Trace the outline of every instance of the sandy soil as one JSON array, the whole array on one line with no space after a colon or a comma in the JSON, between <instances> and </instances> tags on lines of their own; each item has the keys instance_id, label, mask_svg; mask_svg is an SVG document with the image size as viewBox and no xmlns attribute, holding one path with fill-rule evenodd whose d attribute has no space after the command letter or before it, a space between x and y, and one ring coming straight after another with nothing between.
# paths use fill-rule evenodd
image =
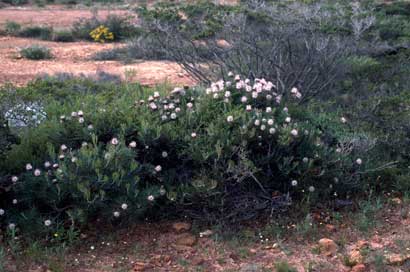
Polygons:
<instances>
[{"instance_id":1,"label":"sandy soil","mask_svg":"<svg viewBox=\"0 0 410 272\"><path fill-rule=\"evenodd\" d=\"M93 16L92 9L65 9L62 7L50 6L42 9L30 7L0 9L0 26L4 25L8 21L14 21L24 25L34 25L51 26L55 28L60 28L71 27L73 23L81 18L90 18ZM110 10L98 9L98 18L105 18L110 14L114 14L127 16L133 14L132 12L125 10Z\"/></svg>"},{"instance_id":2,"label":"sandy soil","mask_svg":"<svg viewBox=\"0 0 410 272\"><path fill-rule=\"evenodd\" d=\"M165 82L178 85L190 85L194 83L178 65L174 63L165 61L143 61L126 65L117 61L94 61L89 58L96 52L112 48L116 46L124 46L121 44L102 44L87 42L61 43L12 37L0 37L0 84L11 82L18 85L22 85L42 74L47 74L66 73L92 75L98 71L102 71L108 73L118 75L124 78L126 71L132 71L132 80L137 81L145 85L152 85ZM52 51L54 58L50 60L35 61L24 59L19 56L19 49L33 44L37 44L49 47Z\"/></svg>"}]
</instances>

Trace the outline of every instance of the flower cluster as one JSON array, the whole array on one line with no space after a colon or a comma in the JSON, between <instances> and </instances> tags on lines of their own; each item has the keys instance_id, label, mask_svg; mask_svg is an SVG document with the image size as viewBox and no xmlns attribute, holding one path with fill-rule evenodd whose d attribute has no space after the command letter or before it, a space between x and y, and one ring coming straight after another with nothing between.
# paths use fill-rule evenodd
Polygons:
<instances>
[{"instance_id":1,"label":"flower cluster","mask_svg":"<svg viewBox=\"0 0 410 272\"><path fill-rule=\"evenodd\" d=\"M114 36L113 32L110 31L109 28L103 25L100 25L100 26L96 28L90 32L90 36L94 41L98 42L103 43L107 41L111 41L114 40Z\"/></svg>"}]
</instances>

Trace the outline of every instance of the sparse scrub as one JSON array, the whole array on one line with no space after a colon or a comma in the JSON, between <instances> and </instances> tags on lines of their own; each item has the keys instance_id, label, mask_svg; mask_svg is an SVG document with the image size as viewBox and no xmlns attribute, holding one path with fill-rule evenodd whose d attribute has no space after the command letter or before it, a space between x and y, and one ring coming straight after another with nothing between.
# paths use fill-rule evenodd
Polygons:
<instances>
[{"instance_id":1,"label":"sparse scrub","mask_svg":"<svg viewBox=\"0 0 410 272\"><path fill-rule=\"evenodd\" d=\"M9 4L17 6L27 4L28 2L28 0L1 0L2 4L3 3Z\"/></svg>"},{"instance_id":2,"label":"sparse scrub","mask_svg":"<svg viewBox=\"0 0 410 272\"><path fill-rule=\"evenodd\" d=\"M21 56L27 59L34 60L38 60L51 59L52 57L51 50L48 48L43 46L37 45L31 45L33 46L26 47L20 50L20 52Z\"/></svg>"},{"instance_id":3,"label":"sparse scrub","mask_svg":"<svg viewBox=\"0 0 410 272\"><path fill-rule=\"evenodd\" d=\"M372 25L374 17L357 8L351 8L351 16L347 18L343 15L319 5L294 4L285 6L273 3L264 3L259 5L251 1L240 7L221 7L208 3L198 6L189 4L180 6L170 5L161 5L154 9L141 9L139 13L143 26L161 49L171 58L179 63L194 77L207 83L217 75L226 75L228 71L237 71L252 78L267 77L274 79L279 92L297 86L303 89L305 95L301 102L318 97L324 98L336 94L339 86L335 84L345 76L344 59L357 51L356 42ZM338 32L331 34L323 32L323 26L343 26L352 28L353 36Z\"/></svg>"},{"instance_id":4,"label":"sparse scrub","mask_svg":"<svg viewBox=\"0 0 410 272\"><path fill-rule=\"evenodd\" d=\"M72 31L77 39L90 40L94 40L90 33L96 30L98 27L103 26L107 29L108 32L112 33L112 39L109 40L117 41L125 39L131 37L136 34L136 29L130 22L130 18L116 15L111 15L103 20L98 18L97 13L90 19L82 19L74 23Z\"/></svg>"},{"instance_id":5,"label":"sparse scrub","mask_svg":"<svg viewBox=\"0 0 410 272\"><path fill-rule=\"evenodd\" d=\"M5 30L6 34L11 35L17 35L21 29L21 25L19 23L12 21L7 21L5 26Z\"/></svg>"},{"instance_id":6,"label":"sparse scrub","mask_svg":"<svg viewBox=\"0 0 410 272\"><path fill-rule=\"evenodd\" d=\"M54 31L52 35L52 40L58 42L74 42L74 36L72 32L68 30L61 30L59 31Z\"/></svg>"},{"instance_id":7,"label":"sparse scrub","mask_svg":"<svg viewBox=\"0 0 410 272\"><path fill-rule=\"evenodd\" d=\"M53 31L52 28L48 27L36 26L29 26L24 28L19 32L19 36L23 37L32 38L36 38L44 40L50 40L52 36Z\"/></svg>"},{"instance_id":8,"label":"sparse scrub","mask_svg":"<svg viewBox=\"0 0 410 272\"><path fill-rule=\"evenodd\" d=\"M127 48L114 48L112 49L100 51L96 53L92 56L92 59L98 61L102 61L115 60L126 61L134 59L129 57L129 52Z\"/></svg>"}]
</instances>

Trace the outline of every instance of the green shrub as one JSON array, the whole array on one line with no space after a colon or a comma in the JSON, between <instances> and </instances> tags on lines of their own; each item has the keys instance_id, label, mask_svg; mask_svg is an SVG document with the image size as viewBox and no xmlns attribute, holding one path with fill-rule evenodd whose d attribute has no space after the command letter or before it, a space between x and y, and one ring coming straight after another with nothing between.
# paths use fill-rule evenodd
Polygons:
<instances>
[{"instance_id":1,"label":"green shrub","mask_svg":"<svg viewBox=\"0 0 410 272\"><path fill-rule=\"evenodd\" d=\"M21 56L27 59L34 60L39 60L48 59L52 58L51 50L49 48L42 46L37 45L34 45L27 47L20 50L20 52Z\"/></svg>"},{"instance_id":2,"label":"green shrub","mask_svg":"<svg viewBox=\"0 0 410 272\"><path fill-rule=\"evenodd\" d=\"M19 32L21 28L21 25L19 23L12 21L6 21L5 30L6 34L11 35L17 35Z\"/></svg>"},{"instance_id":3,"label":"green shrub","mask_svg":"<svg viewBox=\"0 0 410 272\"><path fill-rule=\"evenodd\" d=\"M50 40L52 36L52 32L53 32L52 28L48 27L36 26L30 26L23 29L19 32L19 36L23 37L32 38L38 38L44 40Z\"/></svg>"},{"instance_id":4,"label":"green shrub","mask_svg":"<svg viewBox=\"0 0 410 272\"><path fill-rule=\"evenodd\" d=\"M81 39L88 40L92 40L90 33L98 27L100 26L104 26L108 28L109 32L112 32L114 37L114 41L122 40L136 35L138 34L138 29L133 26L130 21L130 18L122 16L114 15L110 15L104 20L98 19L97 15L89 19L81 19L74 23L72 31L76 38Z\"/></svg>"},{"instance_id":5,"label":"green shrub","mask_svg":"<svg viewBox=\"0 0 410 272\"><path fill-rule=\"evenodd\" d=\"M52 35L52 40L58 42L73 42L74 40L74 36L72 32L67 30L63 30L59 31L54 31Z\"/></svg>"},{"instance_id":6,"label":"green shrub","mask_svg":"<svg viewBox=\"0 0 410 272\"><path fill-rule=\"evenodd\" d=\"M49 234L70 222L78 228L95 220L118 221L136 218L173 216L173 211L204 220L224 220L232 222L251 218L275 206L288 205L297 200L309 199L312 203L362 191L368 186L363 176L372 164L369 144L350 132L346 125L323 114L312 113L297 106L298 93L295 89L285 97L275 94L273 85L263 80L215 82L205 90L201 87L189 89L159 90L154 93L137 85L101 84L85 80L50 80L36 82L24 88L2 90L3 95L1 103L12 105L13 97L19 96L18 104L32 105L25 119L34 118L31 112L35 106L45 119L36 117L32 126L26 127L20 135L20 142L5 153L6 162L0 166L6 173L4 180L8 182L16 181L9 192L0 192L0 206L5 212L0 224L16 223L21 231ZM283 198L266 202L275 191L283 192ZM18 116L24 118L24 112ZM18 204L12 204L15 198Z\"/></svg>"}]
</instances>

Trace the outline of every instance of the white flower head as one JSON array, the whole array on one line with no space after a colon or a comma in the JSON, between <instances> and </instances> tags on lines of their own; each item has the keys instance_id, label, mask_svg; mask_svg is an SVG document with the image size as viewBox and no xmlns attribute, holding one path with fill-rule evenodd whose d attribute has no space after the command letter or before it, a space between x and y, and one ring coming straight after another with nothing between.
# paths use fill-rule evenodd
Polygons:
<instances>
[{"instance_id":1,"label":"white flower head","mask_svg":"<svg viewBox=\"0 0 410 272\"><path fill-rule=\"evenodd\" d=\"M18 204L18 200L17 199L13 199L12 202L13 206L14 205Z\"/></svg>"},{"instance_id":2,"label":"white flower head","mask_svg":"<svg viewBox=\"0 0 410 272\"><path fill-rule=\"evenodd\" d=\"M117 138L116 139L115 137L111 139L111 144L114 145L118 145L119 142Z\"/></svg>"},{"instance_id":3,"label":"white flower head","mask_svg":"<svg viewBox=\"0 0 410 272\"><path fill-rule=\"evenodd\" d=\"M170 118L171 116L171 119L175 120L177 117L176 113L171 113Z\"/></svg>"},{"instance_id":4,"label":"white flower head","mask_svg":"<svg viewBox=\"0 0 410 272\"><path fill-rule=\"evenodd\" d=\"M256 99L258 97L258 93L256 92L252 92L252 98Z\"/></svg>"},{"instance_id":5,"label":"white flower head","mask_svg":"<svg viewBox=\"0 0 410 272\"><path fill-rule=\"evenodd\" d=\"M263 131L266 129L266 124L265 126L264 124L260 126L260 130Z\"/></svg>"},{"instance_id":6,"label":"white flower head","mask_svg":"<svg viewBox=\"0 0 410 272\"><path fill-rule=\"evenodd\" d=\"M116 211L114 213L113 211L113 216L117 218L120 216L120 212Z\"/></svg>"},{"instance_id":7,"label":"white flower head","mask_svg":"<svg viewBox=\"0 0 410 272\"><path fill-rule=\"evenodd\" d=\"M232 117L231 115L227 117L227 121L228 123L232 123L234 120L233 115Z\"/></svg>"},{"instance_id":8,"label":"white flower head","mask_svg":"<svg viewBox=\"0 0 410 272\"><path fill-rule=\"evenodd\" d=\"M8 226L8 227L10 230L14 230L16 228L16 224L12 223L11 222Z\"/></svg>"},{"instance_id":9,"label":"white flower head","mask_svg":"<svg viewBox=\"0 0 410 272\"><path fill-rule=\"evenodd\" d=\"M45 220L44 223L44 225L48 227L49 226L52 224L51 220Z\"/></svg>"},{"instance_id":10,"label":"white flower head","mask_svg":"<svg viewBox=\"0 0 410 272\"><path fill-rule=\"evenodd\" d=\"M78 113L76 112L72 112L71 115L71 117L77 117L78 115Z\"/></svg>"},{"instance_id":11,"label":"white flower head","mask_svg":"<svg viewBox=\"0 0 410 272\"><path fill-rule=\"evenodd\" d=\"M84 114L82 110L79 110L77 113L78 116L82 117Z\"/></svg>"},{"instance_id":12,"label":"white flower head","mask_svg":"<svg viewBox=\"0 0 410 272\"><path fill-rule=\"evenodd\" d=\"M64 143L63 146L62 144L60 148L61 150L62 151L66 151L68 149L66 145Z\"/></svg>"},{"instance_id":13,"label":"white flower head","mask_svg":"<svg viewBox=\"0 0 410 272\"><path fill-rule=\"evenodd\" d=\"M41 170L37 169L34 170L34 175L37 177L41 175Z\"/></svg>"},{"instance_id":14,"label":"white flower head","mask_svg":"<svg viewBox=\"0 0 410 272\"><path fill-rule=\"evenodd\" d=\"M53 168L58 168L59 166L59 164L55 163L54 165L53 163Z\"/></svg>"},{"instance_id":15,"label":"white flower head","mask_svg":"<svg viewBox=\"0 0 410 272\"><path fill-rule=\"evenodd\" d=\"M315 191L315 187L313 186L311 186L308 188L309 192L313 193Z\"/></svg>"},{"instance_id":16,"label":"white flower head","mask_svg":"<svg viewBox=\"0 0 410 272\"><path fill-rule=\"evenodd\" d=\"M157 165L155 168L156 173L157 172L161 172L162 170L162 166L161 165Z\"/></svg>"},{"instance_id":17,"label":"white flower head","mask_svg":"<svg viewBox=\"0 0 410 272\"><path fill-rule=\"evenodd\" d=\"M87 147L88 145L88 143L86 142L82 142L81 146L83 147Z\"/></svg>"},{"instance_id":18,"label":"white flower head","mask_svg":"<svg viewBox=\"0 0 410 272\"><path fill-rule=\"evenodd\" d=\"M272 119L270 119L267 121L268 125L273 125L274 124L274 120Z\"/></svg>"},{"instance_id":19,"label":"white flower head","mask_svg":"<svg viewBox=\"0 0 410 272\"><path fill-rule=\"evenodd\" d=\"M246 96L242 96L241 98L241 102L244 103L246 103L248 99L247 98Z\"/></svg>"},{"instance_id":20,"label":"white flower head","mask_svg":"<svg viewBox=\"0 0 410 272\"><path fill-rule=\"evenodd\" d=\"M226 91L224 95L225 97L226 98L232 97L231 96L231 92L230 91Z\"/></svg>"},{"instance_id":21,"label":"white flower head","mask_svg":"<svg viewBox=\"0 0 410 272\"><path fill-rule=\"evenodd\" d=\"M255 127L256 126L259 126L261 123L262 122L258 119L257 118L254 122Z\"/></svg>"},{"instance_id":22,"label":"white flower head","mask_svg":"<svg viewBox=\"0 0 410 272\"><path fill-rule=\"evenodd\" d=\"M276 129L274 128L270 128L269 131L270 134L275 134L276 133Z\"/></svg>"},{"instance_id":23,"label":"white flower head","mask_svg":"<svg viewBox=\"0 0 410 272\"><path fill-rule=\"evenodd\" d=\"M357 160L356 158L356 164L361 165L363 163L362 159L358 158Z\"/></svg>"},{"instance_id":24,"label":"white flower head","mask_svg":"<svg viewBox=\"0 0 410 272\"><path fill-rule=\"evenodd\" d=\"M161 155L162 155L163 159L164 158L168 157L168 153L165 151L163 151Z\"/></svg>"},{"instance_id":25,"label":"white flower head","mask_svg":"<svg viewBox=\"0 0 410 272\"><path fill-rule=\"evenodd\" d=\"M272 98L272 95L268 94L267 93L266 98L268 101L272 100L273 96Z\"/></svg>"},{"instance_id":26,"label":"white flower head","mask_svg":"<svg viewBox=\"0 0 410 272\"><path fill-rule=\"evenodd\" d=\"M12 176L11 180L12 180L13 183L16 183L18 181L18 177L16 176Z\"/></svg>"},{"instance_id":27,"label":"white flower head","mask_svg":"<svg viewBox=\"0 0 410 272\"><path fill-rule=\"evenodd\" d=\"M71 160L72 163L78 162L76 161L78 160L77 157L72 157Z\"/></svg>"},{"instance_id":28,"label":"white flower head","mask_svg":"<svg viewBox=\"0 0 410 272\"><path fill-rule=\"evenodd\" d=\"M288 112L288 108L286 106L285 108L284 106L283 111L287 113Z\"/></svg>"},{"instance_id":29,"label":"white flower head","mask_svg":"<svg viewBox=\"0 0 410 272\"><path fill-rule=\"evenodd\" d=\"M246 111L248 111L248 112L252 110L252 106L250 105L246 105Z\"/></svg>"},{"instance_id":30,"label":"white flower head","mask_svg":"<svg viewBox=\"0 0 410 272\"><path fill-rule=\"evenodd\" d=\"M229 71L228 74L229 77L233 77L234 75L232 71Z\"/></svg>"},{"instance_id":31,"label":"white flower head","mask_svg":"<svg viewBox=\"0 0 410 272\"><path fill-rule=\"evenodd\" d=\"M192 109L193 107L193 103L189 102L187 104L187 108Z\"/></svg>"},{"instance_id":32,"label":"white flower head","mask_svg":"<svg viewBox=\"0 0 410 272\"><path fill-rule=\"evenodd\" d=\"M27 164L26 165L26 170L29 171L33 169L32 165L29 163Z\"/></svg>"},{"instance_id":33,"label":"white flower head","mask_svg":"<svg viewBox=\"0 0 410 272\"><path fill-rule=\"evenodd\" d=\"M138 144L134 141L132 141L129 143L129 147L131 148L135 148L137 145Z\"/></svg>"},{"instance_id":34,"label":"white flower head","mask_svg":"<svg viewBox=\"0 0 410 272\"><path fill-rule=\"evenodd\" d=\"M176 113L178 113L182 110L181 109L180 107L176 107L175 110Z\"/></svg>"},{"instance_id":35,"label":"white flower head","mask_svg":"<svg viewBox=\"0 0 410 272\"><path fill-rule=\"evenodd\" d=\"M306 163L310 160L306 157L305 157L301 160L305 163Z\"/></svg>"},{"instance_id":36,"label":"white flower head","mask_svg":"<svg viewBox=\"0 0 410 272\"><path fill-rule=\"evenodd\" d=\"M60 154L59 157L60 160L62 160L66 157L65 156L64 154Z\"/></svg>"},{"instance_id":37,"label":"white flower head","mask_svg":"<svg viewBox=\"0 0 410 272\"><path fill-rule=\"evenodd\" d=\"M292 129L294 130L291 130L291 135L296 137L297 135L298 137L298 131L296 129Z\"/></svg>"},{"instance_id":38,"label":"white flower head","mask_svg":"<svg viewBox=\"0 0 410 272\"><path fill-rule=\"evenodd\" d=\"M286 123L290 123L291 121L291 117L286 117L285 120Z\"/></svg>"},{"instance_id":39,"label":"white flower head","mask_svg":"<svg viewBox=\"0 0 410 272\"><path fill-rule=\"evenodd\" d=\"M271 107L267 107L266 109L266 113L271 113L272 112L272 108Z\"/></svg>"},{"instance_id":40,"label":"white flower head","mask_svg":"<svg viewBox=\"0 0 410 272\"><path fill-rule=\"evenodd\" d=\"M123 210L127 210L128 206L126 203L123 203L121 206L121 207Z\"/></svg>"},{"instance_id":41,"label":"white flower head","mask_svg":"<svg viewBox=\"0 0 410 272\"><path fill-rule=\"evenodd\" d=\"M52 164L48 161L47 160L44 164L45 169L46 168L49 168L51 165Z\"/></svg>"},{"instance_id":42,"label":"white flower head","mask_svg":"<svg viewBox=\"0 0 410 272\"><path fill-rule=\"evenodd\" d=\"M79 123L82 123L80 124L84 123L85 119L82 117L81 117L78 119Z\"/></svg>"},{"instance_id":43,"label":"white flower head","mask_svg":"<svg viewBox=\"0 0 410 272\"><path fill-rule=\"evenodd\" d=\"M346 123L347 123L347 119L345 117L341 117L340 120L343 124Z\"/></svg>"},{"instance_id":44,"label":"white flower head","mask_svg":"<svg viewBox=\"0 0 410 272\"><path fill-rule=\"evenodd\" d=\"M155 97L153 98L159 98L160 96L159 92L157 91L155 91L153 96Z\"/></svg>"},{"instance_id":45,"label":"white flower head","mask_svg":"<svg viewBox=\"0 0 410 272\"><path fill-rule=\"evenodd\" d=\"M152 110L156 110L158 108L156 104L153 102L152 101L149 105L149 106L151 109Z\"/></svg>"},{"instance_id":46,"label":"white flower head","mask_svg":"<svg viewBox=\"0 0 410 272\"><path fill-rule=\"evenodd\" d=\"M299 185L298 184L297 180L292 180L291 183L291 185L295 187L295 186Z\"/></svg>"},{"instance_id":47,"label":"white flower head","mask_svg":"<svg viewBox=\"0 0 410 272\"><path fill-rule=\"evenodd\" d=\"M0 216L3 216L5 214L5 210L1 209L0 210Z\"/></svg>"},{"instance_id":48,"label":"white flower head","mask_svg":"<svg viewBox=\"0 0 410 272\"><path fill-rule=\"evenodd\" d=\"M147 200L151 202L155 200L153 199L155 199L153 195L149 195L147 198Z\"/></svg>"},{"instance_id":49,"label":"white flower head","mask_svg":"<svg viewBox=\"0 0 410 272\"><path fill-rule=\"evenodd\" d=\"M194 132L192 132L191 135L192 138L196 138L197 136L198 135Z\"/></svg>"}]
</instances>

